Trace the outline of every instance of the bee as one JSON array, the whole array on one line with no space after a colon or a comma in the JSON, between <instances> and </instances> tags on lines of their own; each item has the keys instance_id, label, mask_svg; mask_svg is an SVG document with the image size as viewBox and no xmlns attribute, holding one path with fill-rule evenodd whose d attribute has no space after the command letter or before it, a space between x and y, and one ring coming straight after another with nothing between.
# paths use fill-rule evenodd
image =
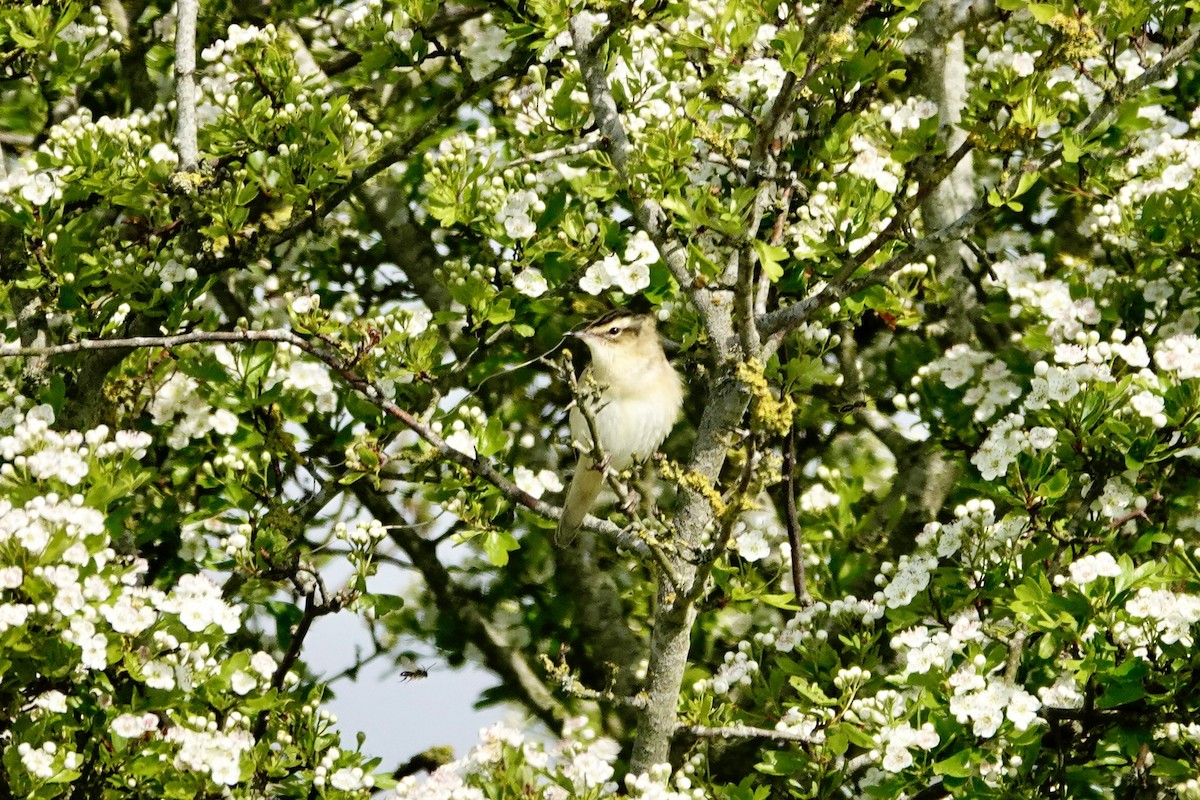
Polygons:
<instances>
[{"instance_id":1,"label":"bee","mask_svg":"<svg viewBox=\"0 0 1200 800\"><path fill-rule=\"evenodd\" d=\"M406 670L400 672L400 678L401 682L406 682L416 680L424 679L428 677L428 671L425 667L417 666L412 669Z\"/></svg>"}]
</instances>

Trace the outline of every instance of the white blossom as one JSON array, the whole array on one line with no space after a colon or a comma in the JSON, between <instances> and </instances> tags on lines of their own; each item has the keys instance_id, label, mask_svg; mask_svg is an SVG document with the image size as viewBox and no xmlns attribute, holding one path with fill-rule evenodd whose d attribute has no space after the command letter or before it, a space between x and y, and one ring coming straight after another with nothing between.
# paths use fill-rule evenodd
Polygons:
<instances>
[{"instance_id":1,"label":"white blossom","mask_svg":"<svg viewBox=\"0 0 1200 800\"><path fill-rule=\"evenodd\" d=\"M177 768L207 773L215 783L231 786L241 781L241 757L254 745L254 739L248 731L236 730L225 733L220 731L196 730L184 725L174 725L168 730L165 739L179 746L174 761Z\"/></svg>"},{"instance_id":2,"label":"white blossom","mask_svg":"<svg viewBox=\"0 0 1200 800\"><path fill-rule=\"evenodd\" d=\"M39 171L27 177L19 192L21 197L28 201L31 205L39 207L45 204L61 193L54 176L50 173L43 171Z\"/></svg>"},{"instance_id":3,"label":"white blossom","mask_svg":"<svg viewBox=\"0 0 1200 800\"><path fill-rule=\"evenodd\" d=\"M809 513L819 513L838 506L840 502L840 495L830 491L822 483L815 483L798 498L799 505L802 510Z\"/></svg>"},{"instance_id":4,"label":"white blossom","mask_svg":"<svg viewBox=\"0 0 1200 800\"><path fill-rule=\"evenodd\" d=\"M920 555L913 557L903 557L895 574L883 591L887 606L891 608L899 608L907 605L928 586L931 572L937 565L936 559L928 556Z\"/></svg>"},{"instance_id":5,"label":"white blossom","mask_svg":"<svg viewBox=\"0 0 1200 800\"><path fill-rule=\"evenodd\" d=\"M212 579L202 575L189 574L181 577L176 585L159 605L162 611L177 614L181 622L189 631L199 632L214 624L229 634L235 633L241 625L239 608L226 603L221 595L221 589Z\"/></svg>"},{"instance_id":6,"label":"white blossom","mask_svg":"<svg viewBox=\"0 0 1200 800\"><path fill-rule=\"evenodd\" d=\"M114 734L127 739L139 737L157 730L160 722L159 717L152 713L137 714L133 713L126 713L118 716L110 723L110 727Z\"/></svg>"},{"instance_id":7,"label":"white blossom","mask_svg":"<svg viewBox=\"0 0 1200 800\"><path fill-rule=\"evenodd\" d=\"M896 725L884 726L879 735L880 744L884 746L884 753L881 765L885 770L893 773L900 772L913 764L912 749L931 750L940 743L940 738L931 723L925 723L919 730L915 729L907 721Z\"/></svg>"},{"instance_id":8,"label":"white blossom","mask_svg":"<svg viewBox=\"0 0 1200 800\"><path fill-rule=\"evenodd\" d=\"M1121 573L1121 569L1114 557L1109 552L1103 552L1085 556L1071 563L1069 567L1070 578L1072 582L1079 586L1085 586L1100 577L1118 577Z\"/></svg>"},{"instance_id":9,"label":"white blossom","mask_svg":"<svg viewBox=\"0 0 1200 800\"><path fill-rule=\"evenodd\" d=\"M1187 379L1200 377L1200 340L1194 334L1179 334L1161 342L1155 352L1154 359L1160 368L1166 371L1177 373L1180 379Z\"/></svg>"},{"instance_id":10,"label":"white blossom","mask_svg":"<svg viewBox=\"0 0 1200 800\"><path fill-rule=\"evenodd\" d=\"M517 291L526 296L534 298L539 297L548 290L548 284L542 273L538 269L530 267L523 270L513 278L513 286Z\"/></svg>"},{"instance_id":11,"label":"white blossom","mask_svg":"<svg viewBox=\"0 0 1200 800\"><path fill-rule=\"evenodd\" d=\"M891 157L881 153L879 149L862 135L855 134L849 143L856 154L855 160L850 163L849 172L874 183L879 189L889 194L894 194L899 186L900 167Z\"/></svg>"},{"instance_id":12,"label":"white blossom","mask_svg":"<svg viewBox=\"0 0 1200 800\"><path fill-rule=\"evenodd\" d=\"M463 428L456 428L446 437L445 442L447 446L471 458L476 456L476 447L474 439L470 432Z\"/></svg>"},{"instance_id":13,"label":"white blossom","mask_svg":"<svg viewBox=\"0 0 1200 800\"><path fill-rule=\"evenodd\" d=\"M1012 61L1012 68L1018 77L1026 77L1033 74L1035 67L1035 62L1033 54L1022 52L1014 55Z\"/></svg>"},{"instance_id":14,"label":"white blossom","mask_svg":"<svg viewBox=\"0 0 1200 800\"><path fill-rule=\"evenodd\" d=\"M350 768L344 767L335 771L329 778L329 782L332 787L341 791L356 791L370 787L362 769L358 767Z\"/></svg>"},{"instance_id":15,"label":"white blossom","mask_svg":"<svg viewBox=\"0 0 1200 800\"><path fill-rule=\"evenodd\" d=\"M738 533L734 540L734 548L743 559L752 562L760 561L770 555L771 547L762 530L758 528L748 528Z\"/></svg>"},{"instance_id":16,"label":"white blossom","mask_svg":"<svg viewBox=\"0 0 1200 800\"><path fill-rule=\"evenodd\" d=\"M1162 416L1165 406L1163 397L1147 390L1143 390L1130 398L1130 406L1141 416L1152 419Z\"/></svg>"},{"instance_id":17,"label":"white blossom","mask_svg":"<svg viewBox=\"0 0 1200 800\"><path fill-rule=\"evenodd\" d=\"M1084 705L1085 698L1079 689L1078 683L1071 673L1063 672L1051 686L1039 688L1037 693L1043 705L1050 708L1078 709Z\"/></svg>"},{"instance_id":18,"label":"white blossom","mask_svg":"<svg viewBox=\"0 0 1200 800\"><path fill-rule=\"evenodd\" d=\"M244 696L255 689L257 685L257 680L253 675L242 670L236 670L230 678L230 686L234 692L240 696Z\"/></svg>"},{"instance_id":19,"label":"white blossom","mask_svg":"<svg viewBox=\"0 0 1200 800\"><path fill-rule=\"evenodd\" d=\"M983 738L992 738L997 732L1006 718L1019 730L1025 730L1039 720L1040 701L1020 687L998 678L985 679L968 669L959 674L971 680L960 680L950 701L950 710L961 724L971 723L974 735Z\"/></svg>"},{"instance_id":20,"label":"white blossom","mask_svg":"<svg viewBox=\"0 0 1200 800\"><path fill-rule=\"evenodd\" d=\"M158 142L150 148L148 155L151 161L162 164L173 165L178 162L178 154L167 144L163 142Z\"/></svg>"},{"instance_id":21,"label":"white blossom","mask_svg":"<svg viewBox=\"0 0 1200 800\"><path fill-rule=\"evenodd\" d=\"M1193 628L1200 619L1200 595L1178 593L1165 589L1158 590L1142 587L1135 596L1126 602L1125 610L1134 619L1144 619L1151 623L1161 642L1165 644L1179 643L1190 648L1194 642ZM1138 654L1146 655L1145 642L1139 642Z\"/></svg>"},{"instance_id":22,"label":"white blossom","mask_svg":"<svg viewBox=\"0 0 1200 800\"><path fill-rule=\"evenodd\" d=\"M492 14L485 14L472 24L463 26L467 45L462 52L463 58L467 61L471 77L475 80L481 80L500 64L509 58L515 45L506 41L507 35L504 29L496 25Z\"/></svg>"}]
</instances>

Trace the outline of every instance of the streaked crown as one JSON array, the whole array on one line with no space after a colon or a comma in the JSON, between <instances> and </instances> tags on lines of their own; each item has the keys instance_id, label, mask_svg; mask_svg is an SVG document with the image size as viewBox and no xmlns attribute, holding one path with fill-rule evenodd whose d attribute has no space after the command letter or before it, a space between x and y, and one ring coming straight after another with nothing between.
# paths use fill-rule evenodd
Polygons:
<instances>
[{"instance_id":1,"label":"streaked crown","mask_svg":"<svg viewBox=\"0 0 1200 800\"><path fill-rule=\"evenodd\" d=\"M641 335L656 332L656 322L653 316L645 314L638 314L618 309L595 320L579 331L575 335L585 340L616 341L637 339Z\"/></svg>"}]
</instances>

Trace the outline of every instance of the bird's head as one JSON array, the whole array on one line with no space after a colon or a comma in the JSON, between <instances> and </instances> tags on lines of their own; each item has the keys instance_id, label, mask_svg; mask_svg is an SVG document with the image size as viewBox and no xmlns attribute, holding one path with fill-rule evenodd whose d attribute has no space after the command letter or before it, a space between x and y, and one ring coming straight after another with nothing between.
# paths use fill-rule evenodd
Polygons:
<instances>
[{"instance_id":1,"label":"bird's head","mask_svg":"<svg viewBox=\"0 0 1200 800\"><path fill-rule=\"evenodd\" d=\"M588 346L592 356L593 370L600 379L634 377L630 372L638 372L662 359L662 346L660 342L654 317L650 315L616 311L601 317L573 334Z\"/></svg>"}]
</instances>

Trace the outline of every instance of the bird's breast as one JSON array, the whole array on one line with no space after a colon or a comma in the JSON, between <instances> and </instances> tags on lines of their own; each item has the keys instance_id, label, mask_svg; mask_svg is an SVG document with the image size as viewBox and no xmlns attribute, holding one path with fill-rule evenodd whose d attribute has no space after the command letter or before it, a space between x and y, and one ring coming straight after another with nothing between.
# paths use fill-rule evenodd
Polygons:
<instances>
[{"instance_id":1,"label":"bird's breast","mask_svg":"<svg viewBox=\"0 0 1200 800\"><path fill-rule=\"evenodd\" d=\"M606 391L592 409L602 448L616 469L625 469L635 460L642 460L653 454L675 425L682 403L682 395L677 376L672 380L641 392L626 391L620 392ZM590 444L591 438L585 416L577 409L573 409L570 418L571 431L574 439L586 445Z\"/></svg>"}]
</instances>

